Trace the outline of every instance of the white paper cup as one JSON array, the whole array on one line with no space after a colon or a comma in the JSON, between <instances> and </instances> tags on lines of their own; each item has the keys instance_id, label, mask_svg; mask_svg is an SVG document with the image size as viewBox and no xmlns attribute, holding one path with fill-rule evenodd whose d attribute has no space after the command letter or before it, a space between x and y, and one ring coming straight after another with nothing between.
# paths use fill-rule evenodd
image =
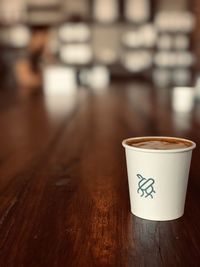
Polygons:
<instances>
[{"instance_id":1,"label":"white paper cup","mask_svg":"<svg viewBox=\"0 0 200 267\"><path fill-rule=\"evenodd\" d=\"M168 137L149 136L147 137L142 137L130 138L123 141L122 144L125 147L130 197L131 211L133 214L141 218L150 220L163 221L176 219L182 216L184 212L185 201L192 151L196 147L195 143L189 140L180 138ZM189 142L190 146L185 148L172 149L168 150L139 148L140 147L134 147L130 145L131 141L143 140L141 141L160 139L168 139L178 141Z\"/></svg>"}]
</instances>

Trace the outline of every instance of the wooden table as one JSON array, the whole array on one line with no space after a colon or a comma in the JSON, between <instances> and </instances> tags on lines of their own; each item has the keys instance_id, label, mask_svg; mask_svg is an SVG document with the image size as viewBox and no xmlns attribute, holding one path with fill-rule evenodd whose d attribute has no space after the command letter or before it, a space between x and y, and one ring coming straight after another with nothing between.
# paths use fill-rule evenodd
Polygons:
<instances>
[{"instance_id":1,"label":"wooden table","mask_svg":"<svg viewBox=\"0 0 200 267\"><path fill-rule=\"evenodd\" d=\"M200 139L200 104L196 104L192 114L181 115L173 112L170 103L170 91L153 88L152 86L141 82L134 82L126 84L117 83L103 91L95 91L84 89L79 89L76 95L46 97L39 95L25 99L0 91L0 267L47 267L56 266L61 267L120 266L124 267L141 266L199 266L200 262L200 181L199 177L200 169L200 150L198 146ZM191 139L197 143L197 147L194 151L193 155L185 213L183 217L177 220L166 222L157 222L145 220L133 216L130 212L127 177L124 150L120 144L123 139L132 136L141 136L143 135L160 135L179 136Z\"/></svg>"}]
</instances>

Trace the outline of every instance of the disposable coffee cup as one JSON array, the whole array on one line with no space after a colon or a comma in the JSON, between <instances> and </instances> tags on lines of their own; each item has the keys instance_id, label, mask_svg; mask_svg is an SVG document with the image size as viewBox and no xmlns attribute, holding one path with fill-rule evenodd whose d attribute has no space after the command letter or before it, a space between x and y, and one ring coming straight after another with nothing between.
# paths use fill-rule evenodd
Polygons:
<instances>
[{"instance_id":1,"label":"disposable coffee cup","mask_svg":"<svg viewBox=\"0 0 200 267\"><path fill-rule=\"evenodd\" d=\"M122 143L125 149L127 167L129 190L131 208L131 212L138 217L145 219L159 221L164 221L176 219L180 217L184 214L184 210L188 179L192 154L192 150L196 147L195 143L186 139L172 137L151 136L147 137L139 137L126 139ZM140 147L132 146L141 142L145 143L150 141L169 142L170 148L166 149ZM172 144L186 144L182 148Z\"/></svg>"}]
</instances>

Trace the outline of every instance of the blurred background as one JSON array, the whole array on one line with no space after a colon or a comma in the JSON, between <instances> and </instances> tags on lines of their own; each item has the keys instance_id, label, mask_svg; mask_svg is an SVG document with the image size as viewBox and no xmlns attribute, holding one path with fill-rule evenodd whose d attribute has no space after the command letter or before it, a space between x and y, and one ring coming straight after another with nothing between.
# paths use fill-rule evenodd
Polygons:
<instances>
[{"instance_id":1,"label":"blurred background","mask_svg":"<svg viewBox=\"0 0 200 267\"><path fill-rule=\"evenodd\" d=\"M198 77L200 66L200 33L199 29L200 23L200 5L199 0L83 0L12 0L12 4L9 0L0 0L0 74L1 90L7 89L18 90L23 94L35 93L42 89L44 90L60 92L80 86L96 88L108 86L111 81L117 79L124 80L143 79L151 82L160 88L179 86L198 86Z\"/></svg>"},{"instance_id":2,"label":"blurred background","mask_svg":"<svg viewBox=\"0 0 200 267\"><path fill-rule=\"evenodd\" d=\"M174 267L174 256L178 267L184 261L199 259L199 241L198 227L193 227L200 216L198 205L200 186L199 182L200 108L200 0L0 0L0 202L0 235L0 267L7 266L112 266L135 266L145 266L146 260L141 252L145 251L148 259L154 257L153 263L147 266L156 266L156 260L165 262L165 254ZM133 220L128 214L128 195L125 171L125 159L121 141L127 137L146 136L176 136L190 139L197 143L191 170L191 182L186 219L171 224L148 224ZM188 240L193 241L187 254ZM162 236L167 240L162 246ZM179 258L184 252L186 256ZM157 247L152 253L151 248Z\"/></svg>"}]
</instances>

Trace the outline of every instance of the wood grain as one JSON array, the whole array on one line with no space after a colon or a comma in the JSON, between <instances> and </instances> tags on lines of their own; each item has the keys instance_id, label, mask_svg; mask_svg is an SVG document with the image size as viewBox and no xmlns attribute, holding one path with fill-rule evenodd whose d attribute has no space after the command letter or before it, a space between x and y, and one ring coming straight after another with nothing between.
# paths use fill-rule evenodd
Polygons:
<instances>
[{"instance_id":1,"label":"wood grain","mask_svg":"<svg viewBox=\"0 0 200 267\"><path fill-rule=\"evenodd\" d=\"M92 90L80 89L75 97L56 97L52 100L39 95L23 100L5 96L5 92L0 92L0 176L0 267L35 267L46 266L50 267L119 266L195 266L200 260L200 226L198 222L200 217L199 198L200 185L199 178L199 158L200 154L198 144L200 140L199 129L200 119L199 104L196 103L194 110L190 117L184 116L180 118L171 111L170 92L166 90L159 90L148 84L142 82L123 84L119 82L101 92L93 92ZM185 214L182 218L168 222L154 222L140 219L134 216L130 212L127 177L124 152L120 142L126 137L143 135L161 135L178 136L190 138L197 143L192 162Z\"/></svg>"}]
</instances>

